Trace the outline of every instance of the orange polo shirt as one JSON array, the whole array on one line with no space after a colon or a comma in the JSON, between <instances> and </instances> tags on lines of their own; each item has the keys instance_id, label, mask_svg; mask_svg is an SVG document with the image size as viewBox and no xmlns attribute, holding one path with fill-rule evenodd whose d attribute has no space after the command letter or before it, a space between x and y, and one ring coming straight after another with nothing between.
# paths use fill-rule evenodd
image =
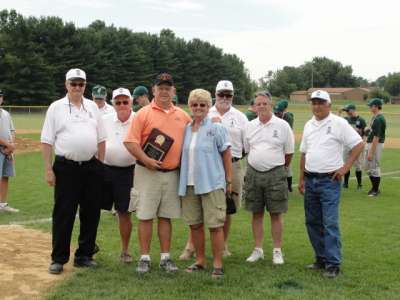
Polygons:
<instances>
[{"instance_id":1,"label":"orange polo shirt","mask_svg":"<svg viewBox=\"0 0 400 300\"><path fill-rule=\"evenodd\" d=\"M186 125L192 120L187 113L180 108L172 105L168 112L166 112L156 104L153 99L150 104L144 107L137 112L125 137L124 142L132 142L137 143L143 146L153 128L157 128L174 139L174 141L161 166L164 169L175 169L180 165L180 161L184 135Z\"/></svg>"}]
</instances>

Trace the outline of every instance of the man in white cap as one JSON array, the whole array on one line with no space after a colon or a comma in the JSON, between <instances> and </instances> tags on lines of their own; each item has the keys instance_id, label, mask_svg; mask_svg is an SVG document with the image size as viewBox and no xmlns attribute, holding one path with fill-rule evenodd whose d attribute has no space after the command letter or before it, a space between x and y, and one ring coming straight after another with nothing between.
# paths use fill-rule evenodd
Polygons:
<instances>
[{"instance_id":1,"label":"man in white cap","mask_svg":"<svg viewBox=\"0 0 400 300\"><path fill-rule=\"evenodd\" d=\"M92 92L92 98L98 107L101 114L104 115L108 114L113 113L115 112L113 106L109 105L107 102L107 91L105 87L100 85L97 85L93 87Z\"/></svg>"},{"instance_id":2,"label":"man in white cap","mask_svg":"<svg viewBox=\"0 0 400 300\"><path fill-rule=\"evenodd\" d=\"M216 102L209 112L209 116L215 121L221 122L223 126L227 128L231 144L233 176L232 181L226 183L232 185L232 196L237 210L240 208L241 204L243 181L244 176L241 164L241 159L243 158L244 146L244 132L248 122L246 115L232 106L234 94L234 88L232 82L228 80L222 80L217 83L215 95ZM230 229L231 219L230 215L227 215L224 227L225 242L224 257L232 255L228 249L228 238Z\"/></svg>"},{"instance_id":3,"label":"man in white cap","mask_svg":"<svg viewBox=\"0 0 400 300\"><path fill-rule=\"evenodd\" d=\"M136 159L127 150L123 143L124 138L129 127L130 127L135 114L132 110L132 97L128 89L124 88L118 88L113 91L112 97L112 101L114 113L108 114L103 116L104 125L107 133L105 157L104 161L105 167L105 180L103 190L103 196L110 209L113 204L118 215L120 236L122 249L120 257L122 263L132 263L132 257L129 253L129 243L132 230L131 213L133 209L129 209L131 188L133 187L133 178Z\"/></svg>"},{"instance_id":4,"label":"man in white cap","mask_svg":"<svg viewBox=\"0 0 400 300\"><path fill-rule=\"evenodd\" d=\"M300 163L299 191L304 195L305 218L308 235L315 254L315 262L306 268L314 270L324 270L323 277L334 278L338 276L342 260L341 255L341 242L339 226L339 206L342 177L347 173L356 159L363 149L363 142L360 136L345 119L331 113L331 101L330 96L326 91L318 90L311 94L313 118L305 124L300 149L301 154ZM351 150L348 160L344 163L342 154L344 146Z\"/></svg>"},{"instance_id":5,"label":"man in white cap","mask_svg":"<svg viewBox=\"0 0 400 300\"><path fill-rule=\"evenodd\" d=\"M63 270L63 265L69 261L71 236L78 206L79 206L80 231L78 241L78 247L75 253L74 267L96 267L96 262L92 259L100 215L100 205L99 201L101 194L99 184L103 179L103 164L105 149L105 140L106 136L101 115L96 104L92 101L83 97L86 84L86 75L84 71L79 69L72 69L67 72L65 84L67 95L63 98L52 103L47 111L41 135L42 151L45 167L45 177L48 184L55 187L52 232L52 244L53 248L51 256L52 261L49 268L50 274L60 274ZM53 161L53 146L55 154L54 165Z\"/></svg>"}]
</instances>

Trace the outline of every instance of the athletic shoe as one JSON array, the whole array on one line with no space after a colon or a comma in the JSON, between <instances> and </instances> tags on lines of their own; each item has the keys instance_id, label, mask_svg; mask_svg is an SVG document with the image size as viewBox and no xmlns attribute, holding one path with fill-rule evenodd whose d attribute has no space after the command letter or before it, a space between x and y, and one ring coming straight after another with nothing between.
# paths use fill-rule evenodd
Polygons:
<instances>
[{"instance_id":1,"label":"athletic shoe","mask_svg":"<svg viewBox=\"0 0 400 300\"><path fill-rule=\"evenodd\" d=\"M61 274L63 271L63 265L59 263L53 262L52 262L49 267L49 273L52 274Z\"/></svg>"},{"instance_id":2,"label":"athletic shoe","mask_svg":"<svg viewBox=\"0 0 400 300\"><path fill-rule=\"evenodd\" d=\"M173 259L167 258L161 260L159 265L161 269L162 269L168 273L173 273L178 271L178 268L172 260Z\"/></svg>"},{"instance_id":3,"label":"athletic shoe","mask_svg":"<svg viewBox=\"0 0 400 300\"><path fill-rule=\"evenodd\" d=\"M259 248L255 249L254 249L250 256L246 259L246 261L252 263L257 261L261 259L264 259L264 254L262 249L257 249Z\"/></svg>"},{"instance_id":4,"label":"athletic shoe","mask_svg":"<svg viewBox=\"0 0 400 300\"><path fill-rule=\"evenodd\" d=\"M334 279L335 278L339 275L340 271L339 267L328 267L323 273L322 275L326 278Z\"/></svg>"},{"instance_id":5,"label":"athletic shoe","mask_svg":"<svg viewBox=\"0 0 400 300\"><path fill-rule=\"evenodd\" d=\"M138 262L138 264L136 270L139 275L142 275L149 272L150 270L150 264L151 266L150 260L144 259L140 259Z\"/></svg>"},{"instance_id":6,"label":"athletic shoe","mask_svg":"<svg viewBox=\"0 0 400 300\"><path fill-rule=\"evenodd\" d=\"M0 206L0 212L19 212L19 209L12 208L12 207L7 204L9 203L6 203L5 206Z\"/></svg>"},{"instance_id":7,"label":"athletic shoe","mask_svg":"<svg viewBox=\"0 0 400 300\"><path fill-rule=\"evenodd\" d=\"M131 255L127 253L121 253L120 257L120 261L123 263L128 264L133 262L133 259Z\"/></svg>"},{"instance_id":8,"label":"athletic shoe","mask_svg":"<svg viewBox=\"0 0 400 300\"><path fill-rule=\"evenodd\" d=\"M281 250L274 250L273 252L273 256L272 263L275 265L280 265L284 264L283 254L282 254Z\"/></svg>"},{"instance_id":9,"label":"athletic shoe","mask_svg":"<svg viewBox=\"0 0 400 300\"><path fill-rule=\"evenodd\" d=\"M369 197L376 197L380 194L380 190L376 191L372 191L369 193L368 194Z\"/></svg>"},{"instance_id":10,"label":"athletic shoe","mask_svg":"<svg viewBox=\"0 0 400 300\"><path fill-rule=\"evenodd\" d=\"M323 262L319 262L317 261L311 264L306 266L306 269L311 270L320 270L325 269L325 264Z\"/></svg>"},{"instance_id":11,"label":"athletic shoe","mask_svg":"<svg viewBox=\"0 0 400 300\"><path fill-rule=\"evenodd\" d=\"M74 267L83 268L93 268L97 267L97 263L91 258L87 257L79 257L74 259Z\"/></svg>"}]
</instances>

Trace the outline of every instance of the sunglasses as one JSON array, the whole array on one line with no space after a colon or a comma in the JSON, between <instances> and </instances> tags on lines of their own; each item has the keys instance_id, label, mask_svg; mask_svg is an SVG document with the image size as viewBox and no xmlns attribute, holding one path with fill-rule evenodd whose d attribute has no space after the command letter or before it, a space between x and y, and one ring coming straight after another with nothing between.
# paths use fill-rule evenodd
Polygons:
<instances>
[{"instance_id":1,"label":"sunglasses","mask_svg":"<svg viewBox=\"0 0 400 300\"><path fill-rule=\"evenodd\" d=\"M199 107L203 108L207 106L207 104L203 103L193 103L192 102L191 107L195 107L195 108Z\"/></svg>"},{"instance_id":2,"label":"sunglasses","mask_svg":"<svg viewBox=\"0 0 400 300\"><path fill-rule=\"evenodd\" d=\"M73 82L68 83L70 84L70 86L74 87L79 86L80 87L84 87L85 85L85 83L81 82L79 83Z\"/></svg>"},{"instance_id":3,"label":"sunglasses","mask_svg":"<svg viewBox=\"0 0 400 300\"><path fill-rule=\"evenodd\" d=\"M228 99L230 99L234 96L232 94L218 93L217 96L221 98L225 98L224 97Z\"/></svg>"},{"instance_id":4,"label":"sunglasses","mask_svg":"<svg viewBox=\"0 0 400 300\"><path fill-rule=\"evenodd\" d=\"M129 101L120 101L113 103L118 106L122 104L124 105L128 105L129 103Z\"/></svg>"}]
</instances>

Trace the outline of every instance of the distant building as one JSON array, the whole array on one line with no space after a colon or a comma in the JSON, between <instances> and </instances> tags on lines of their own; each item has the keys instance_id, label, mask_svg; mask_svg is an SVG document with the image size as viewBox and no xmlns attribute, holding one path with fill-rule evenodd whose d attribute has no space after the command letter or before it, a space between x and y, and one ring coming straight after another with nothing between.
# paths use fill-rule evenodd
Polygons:
<instances>
[{"instance_id":1,"label":"distant building","mask_svg":"<svg viewBox=\"0 0 400 300\"><path fill-rule=\"evenodd\" d=\"M400 104L400 96L395 96L397 97L391 97L390 102L392 104Z\"/></svg>"},{"instance_id":2,"label":"distant building","mask_svg":"<svg viewBox=\"0 0 400 300\"><path fill-rule=\"evenodd\" d=\"M339 100L360 101L365 101L368 97L368 96L372 89L366 88L357 87L355 88L311 88L306 91L295 91L290 94L290 100L296 102L305 102L310 99L311 93L317 90L323 90L329 93L332 100Z\"/></svg>"}]
</instances>

